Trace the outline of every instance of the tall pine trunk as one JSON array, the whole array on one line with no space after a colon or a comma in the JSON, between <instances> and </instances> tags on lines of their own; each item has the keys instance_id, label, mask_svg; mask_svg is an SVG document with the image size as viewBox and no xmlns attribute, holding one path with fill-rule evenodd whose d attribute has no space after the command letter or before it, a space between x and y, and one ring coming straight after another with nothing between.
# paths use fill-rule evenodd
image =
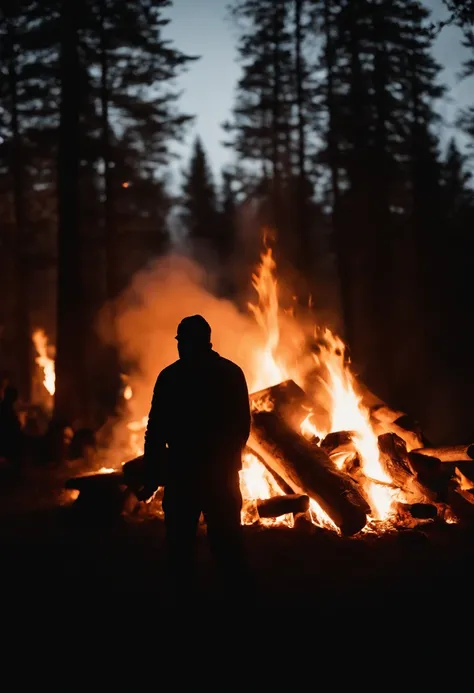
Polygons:
<instances>
[{"instance_id":1,"label":"tall pine trunk","mask_svg":"<svg viewBox=\"0 0 474 693\"><path fill-rule=\"evenodd\" d=\"M280 215L281 211L280 199L281 187L280 135L281 107L282 90L280 60L279 11L280 13L281 0L274 0L273 17L273 53L272 57L273 71L272 100L272 148L271 152L273 184L273 203L276 225L281 221Z\"/></svg>"},{"instance_id":2,"label":"tall pine trunk","mask_svg":"<svg viewBox=\"0 0 474 693\"><path fill-rule=\"evenodd\" d=\"M106 257L106 285L107 299L111 302L115 299L117 291L116 270L116 232L114 220L111 173L111 133L109 113L109 103L110 99L109 86L109 68L106 21L107 15L107 0L101 0L100 7L100 52L101 74L100 100L101 106L101 149L103 168L103 190L104 194L103 211L103 223ZM114 323L114 316L111 310L110 319Z\"/></svg>"},{"instance_id":3,"label":"tall pine trunk","mask_svg":"<svg viewBox=\"0 0 474 693\"><path fill-rule=\"evenodd\" d=\"M343 327L343 335L347 343L352 344L353 338L351 308L351 273L350 256L344 235L344 225L340 205L340 178L339 173L340 161L337 132L334 74L336 63L336 52L335 48L334 23L331 11L331 0L324 0L323 11L324 55L326 67L325 103L327 114L327 125L326 142L328 162L330 174L330 185L332 208L332 223L335 253L336 253Z\"/></svg>"},{"instance_id":4,"label":"tall pine trunk","mask_svg":"<svg viewBox=\"0 0 474 693\"><path fill-rule=\"evenodd\" d=\"M295 0L295 62L296 96L297 140L297 159L298 163L296 187L296 230L299 248L298 259L299 268L311 288L313 263L311 241L311 231L309 226L307 182L306 171L306 129L304 104L305 100L305 81L303 51L303 29L302 18L304 6L304 0Z\"/></svg>"},{"instance_id":5,"label":"tall pine trunk","mask_svg":"<svg viewBox=\"0 0 474 693\"><path fill-rule=\"evenodd\" d=\"M85 400L83 370L83 305L81 267L81 245L79 221L78 189L80 165L79 124L80 96L78 86L80 82L78 34L78 9L75 3L63 0L61 8L61 44L60 67L61 91L58 161L58 222L57 315L55 417L73 423L85 417Z\"/></svg>"},{"instance_id":6,"label":"tall pine trunk","mask_svg":"<svg viewBox=\"0 0 474 693\"><path fill-rule=\"evenodd\" d=\"M396 322L394 314L395 288L394 261L392 243L393 236L391 224L390 201L391 173L391 161L388 150L389 95L389 54L388 47L384 39L384 19L391 7L383 0L379 0L371 5L374 50L373 61L373 77L375 114L373 153L373 164L369 172L370 180L372 216L372 233L370 242L371 266L373 328L377 335L376 353L378 358L378 378L381 396L389 397L397 383L394 372L394 345L399 333L395 328Z\"/></svg>"},{"instance_id":7,"label":"tall pine trunk","mask_svg":"<svg viewBox=\"0 0 474 693\"><path fill-rule=\"evenodd\" d=\"M11 116L10 120L13 145L10 158L10 171L13 187L13 194L15 221L14 266L15 288L15 340L17 369L16 374L16 381L20 395L25 401L30 401L32 371L31 333L28 296L28 269L26 261L27 231L26 201L25 192L25 164L23 154L23 145L20 130L18 106L18 79L16 41L14 28L11 20L7 19L8 55L8 84L10 95Z\"/></svg>"}]
</instances>

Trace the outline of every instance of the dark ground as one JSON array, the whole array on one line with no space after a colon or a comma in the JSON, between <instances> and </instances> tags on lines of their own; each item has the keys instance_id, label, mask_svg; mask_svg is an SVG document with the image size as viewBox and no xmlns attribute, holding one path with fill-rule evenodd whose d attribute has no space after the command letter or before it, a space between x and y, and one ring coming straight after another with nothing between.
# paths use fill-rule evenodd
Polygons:
<instances>
[{"instance_id":1,"label":"dark ground","mask_svg":"<svg viewBox=\"0 0 474 693\"><path fill-rule=\"evenodd\" d=\"M259 603L266 607L352 608L362 606L407 608L410 602L435 614L452 608L457 595L471 593L474 532L469 528L441 523L430 523L419 529L344 539L323 530L245 528L246 543L259 590ZM0 490L0 549L2 557L1 584L11 594L44 595L53 591L56 596L80 597L104 594L128 597L142 593L157 606L169 604L166 586L163 525L160 519L122 518L111 526L90 525L74 522L70 507L61 505L62 477L56 472L36 469L20 481L2 480ZM200 576L199 604L216 603L217 596L211 563L204 536L198 539L197 553Z\"/></svg>"}]
</instances>

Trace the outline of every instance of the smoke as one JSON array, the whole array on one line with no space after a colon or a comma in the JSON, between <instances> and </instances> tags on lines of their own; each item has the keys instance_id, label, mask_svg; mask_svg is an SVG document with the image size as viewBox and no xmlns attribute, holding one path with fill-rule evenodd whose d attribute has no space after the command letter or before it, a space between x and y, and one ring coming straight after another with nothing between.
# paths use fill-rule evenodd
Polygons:
<instances>
[{"instance_id":1,"label":"smoke","mask_svg":"<svg viewBox=\"0 0 474 693\"><path fill-rule=\"evenodd\" d=\"M158 372L178 358L175 336L178 323L187 315L200 314L211 324L213 346L220 354L234 361L243 368L250 388L257 377L256 368L255 347L264 343L264 336L251 316L242 314L232 302L216 297L212 292L212 277L188 257L172 254L159 259L153 265L137 274L116 303L116 343L122 362L131 364L129 382L134 394L130 402L131 415L138 419L148 413L154 385ZM104 320L100 328L102 338L109 342Z\"/></svg>"}]
</instances>

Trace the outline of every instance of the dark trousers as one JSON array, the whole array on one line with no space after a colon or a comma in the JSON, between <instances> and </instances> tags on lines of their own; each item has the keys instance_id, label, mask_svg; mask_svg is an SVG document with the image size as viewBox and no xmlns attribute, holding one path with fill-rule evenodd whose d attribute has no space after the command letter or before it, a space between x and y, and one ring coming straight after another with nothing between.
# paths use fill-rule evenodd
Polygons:
<instances>
[{"instance_id":1,"label":"dark trousers","mask_svg":"<svg viewBox=\"0 0 474 693\"><path fill-rule=\"evenodd\" d=\"M241 520L242 498L240 490L238 472L224 474L212 472L200 475L181 475L174 478L169 478L165 486L163 502L169 567L174 590L182 594L191 593L194 586L194 551L196 534L200 516L202 511L206 523L208 540L218 571L222 587L232 593L246 587L241 583L247 581L247 572L245 565Z\"/></svg>"}]
</instances>

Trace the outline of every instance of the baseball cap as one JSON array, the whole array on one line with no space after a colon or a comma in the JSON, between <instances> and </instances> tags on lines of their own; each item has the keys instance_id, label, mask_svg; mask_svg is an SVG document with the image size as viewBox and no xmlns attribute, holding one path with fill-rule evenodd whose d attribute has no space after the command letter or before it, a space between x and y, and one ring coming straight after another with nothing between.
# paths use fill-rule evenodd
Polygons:
<instances>
[{"instance_id":1,"label":"baseball cap","mask_svg":"<svg viewBox=\"0 0 474 693\"><path fill-rule=\"evenodd\" d=\"M200 315L194 315L185 318L179 323L177 331L176 339L186 341L196 341L205 343L209 343L211 339L211 328L208 322Z\"/></svg>"}]
</instances>

